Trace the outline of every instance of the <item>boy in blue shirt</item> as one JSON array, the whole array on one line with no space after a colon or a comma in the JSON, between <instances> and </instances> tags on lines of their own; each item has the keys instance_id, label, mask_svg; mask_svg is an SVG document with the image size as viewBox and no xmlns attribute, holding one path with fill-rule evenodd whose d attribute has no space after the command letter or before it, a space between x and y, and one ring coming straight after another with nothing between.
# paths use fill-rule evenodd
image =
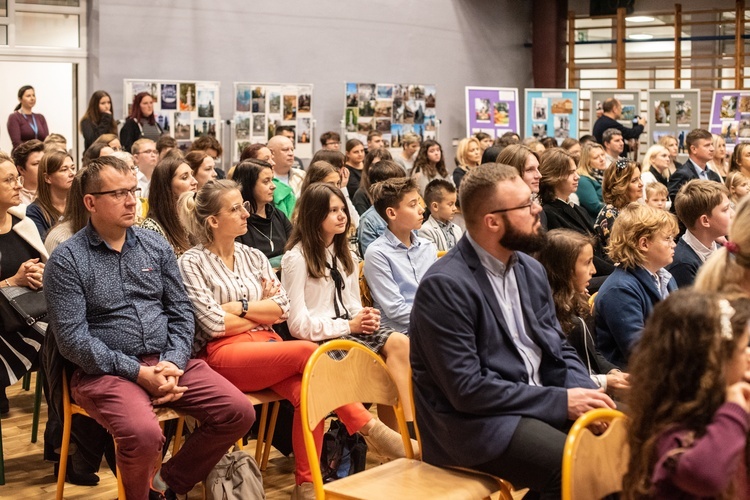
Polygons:
<instances>
[{"instance_id":1,"label":"boy in blue shirt","mask_svg":"<svg viewBox=\"0 0 750 500\"><path fill-rule=\"evenodd\" d=\"M420 202L420 197L417 184L412 178L394 178L376 184L372 189L373 199L373 206L386 223L387 227L382 235L375 240L367 249L364 262L364 273L373 298L374 306L381 312L381 326L388 327L400 332L408 333L409 319L414 298L418 285L427 270L437 260L437 250L433 243L417 236L416 231L422 226L424 210Z\"/></svg>"}]
</instances>

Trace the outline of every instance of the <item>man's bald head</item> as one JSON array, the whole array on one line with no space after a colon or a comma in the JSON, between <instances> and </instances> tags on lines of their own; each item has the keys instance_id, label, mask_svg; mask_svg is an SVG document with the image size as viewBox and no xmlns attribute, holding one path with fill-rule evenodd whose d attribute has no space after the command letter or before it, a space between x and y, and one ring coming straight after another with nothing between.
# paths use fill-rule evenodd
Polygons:
<instances>
[{"instance_id":1,"label":"man's bald head","mask_svg":"<svg viewBox=\"0 0 750 500\"><path fill-rule=\"evenodd\" d=\"M274 172L280 175L287 175L294 162L294 146L292 142L289 138L279 135L271 138L268 142L267 146L273 155L273 158L275 163Z\"/></svg>"}]
</instances>

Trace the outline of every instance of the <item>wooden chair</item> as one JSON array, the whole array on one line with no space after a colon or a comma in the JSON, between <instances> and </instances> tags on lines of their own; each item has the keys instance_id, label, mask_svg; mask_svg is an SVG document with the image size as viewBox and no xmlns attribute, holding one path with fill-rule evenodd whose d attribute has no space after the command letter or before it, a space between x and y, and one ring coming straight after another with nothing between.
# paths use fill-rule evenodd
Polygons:
<instances>
[{"instance_id":1,"label":"wooden chair","mask_svg":"<svg viewBox=\"0 0 750 500\"><path fill-rule=\"evenodd\" d=\"M369 349L352 341L334 340L319 347L308 361L303 375L301 391L301 410L303 433L317 499L349 499L416 498L449 499L454 500L488 498L500 490L500 500L512 498L506 484L494 477L469 471L440 468L415 459L404 416L403 409L396 386L383 360ZM318 454L314 441L312 431L330 412L343 405L354 402L366 402L392 406L395 411L407 458L398 459L385 464L324 485L322 479ZM336 350L348 351L344 359L338 362L327 354Z\"/></svg>"},{"instance_id":2,"label":"wooden chair","mask_svg":"<svg viewBox=\"0 0 750 500\"><path fill-rule=\"evenodd\" d=\"M606 408L592 410L583 415L575 422L568 435L564 449L562 469L562 500L587 500L600 499L608 495L622 491L622 477L628 469L629 451L627 440L627 420L622 412ZM587 427L596 422L609 422L606 432L599 436L594 435Z\"/></svg>"},{"instance_id":3,"label":"wooden chair","mask_svg":"<svg viewBox=\"0 0 750 500\"><path fill-rule=\"evenodd\" d=\"M437 254L437 258L441 258L448 252L443 250L444 251L438 251Z\"/></svg>"},{"instance_id":4,"label":"wooden chair","mask_svg":"<svg viewBox=\"0 0 750 500\"><path fill-rule=\"evenodd\" d=\"M280 402L284 399L272 390L268 389L267 390L245 393L248 399L253 406L262 405L255 451L255 459L261 471L265 471L267 468L269 456L280 406ZM242 439L237 442L238 448L242 449ZM270 405L271 410L270 421L268 412Z\"/></svg>"},{"instance_id":5,"label":"wooden chair","mask_svg":"<svg viewBox=\"0 0 750 500\"><path fill-rule=\"evenodd\" d=\"M368 285L364 273L364 259L359 264L359 281L361 302L363 307L373 307L374 303L369 286Z\"/></svg>"},{"instance_id":6,"label":"wooden chair","mask_svg":"<svg viewBox=\"0 0 750 500\"><path fill-rule=\"evenodd\" d=\"M66 372L63 368L62 378L63 394L63 433L56 493L56 500L63 500L66 473L72 426L72 415L78 414L90 417L84 409L71 401L70 396L69 385ZM168 420L178 419L177 427L174 439L172 454L176 454L181 445L184 422L184 417L170 408L158 407L153 409L161 425ZM126 500L121 474L117 468L118 500Z\"/></svg>"}]
</instances>

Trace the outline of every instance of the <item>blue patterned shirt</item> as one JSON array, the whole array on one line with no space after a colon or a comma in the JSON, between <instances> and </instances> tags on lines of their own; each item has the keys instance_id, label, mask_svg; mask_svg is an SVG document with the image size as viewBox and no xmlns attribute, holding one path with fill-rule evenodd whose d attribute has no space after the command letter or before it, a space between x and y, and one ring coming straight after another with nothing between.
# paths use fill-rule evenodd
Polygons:
<instances>
[{"instance_id":1,"label":"blue patterned shirt","mask_svg":"<svg viewBox=\"0 0 750 500\"><path fill-rule=\"evenodd\" d=\"M160 353L160 360L173 362L179 369L184 369L190 356L195 329L193 311L182 281L174 254L165 239L154 232L138 228L128 228L124 245L120 252L111 248L90 224L55 249L46 266L44 276L44 286L50 320L50 327L56 338L61 354L90 374L110 374L136 381L140 367L138 357Z\"/></svg>"}]
</instances>

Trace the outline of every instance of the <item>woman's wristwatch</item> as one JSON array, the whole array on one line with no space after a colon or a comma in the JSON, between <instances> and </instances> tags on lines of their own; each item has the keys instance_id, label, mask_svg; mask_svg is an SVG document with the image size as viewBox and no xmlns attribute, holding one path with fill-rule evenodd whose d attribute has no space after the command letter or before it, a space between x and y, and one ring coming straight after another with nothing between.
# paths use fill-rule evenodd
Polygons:
<instances>
[{"instance_id":1,"label":"woman's wristwatch","mask_svg":"<svg viewBox=\"0 0 750 500\"><path fill-rule=\"evenodd\" d=\"M240 299L242 310L240 314L239 313L239 317L244 318L246 314L248 311L248 302L247 300L243 298L244 299Z\"/></svg>"}]
</instances>

